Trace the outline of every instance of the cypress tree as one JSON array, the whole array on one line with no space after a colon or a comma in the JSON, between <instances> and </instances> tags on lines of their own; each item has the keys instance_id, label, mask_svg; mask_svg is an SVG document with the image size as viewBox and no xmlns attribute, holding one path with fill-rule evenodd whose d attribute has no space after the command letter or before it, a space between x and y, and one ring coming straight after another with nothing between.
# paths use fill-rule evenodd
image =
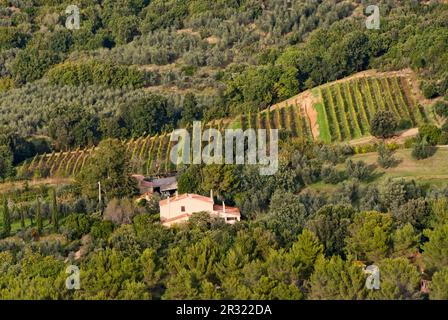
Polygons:
<instances>
[{"instance_id":1,"label":"cypress tree","mask_svg":"<svg viewBox=\"0 0 448 320\"><path fill-rule=\"evenodd\" d=\"M31 209L28 207L26 207L25 210L26 210L30 220L30 225L33 226L34 226L33 215L31 211L31 214L29 210Z\"/></svg>"},{"instance_id":2,"label":"cypress tree","mask_svg":"<svg viewBox=\"0 0 448 320\"><path fill-rule=\"evenodd\" d=\"M56 193L55 189L52 189L51 192L51 218L54 232L57 232L59 228L59 214L57 204Z\"/></svg>"},{"instance_id":3,"label":"cypress tree","mask_svg":"<svg viewBox=\"0 0 448 320\"><path fill-rule=\"evenodd\" d=\"M11 223L9 210L8 206L8 202L5 196L3 199L3 235L4 237L8 237L10 235L11 229Z\"/></svg>"},{"instance_id":4,"label":"cypress tree","mask_svg":"<svg viewBox=\"0 0 448 320\"><path fill-rule=\"evenodd\" d=\"M36 216L37 230L39 234L41 234L43 230L43 224L41 208L41 204L39 198L37 198L36 212Z\"/></svg>"},{"instance_id":5,"label":"cypress tree","mask_svg":"<svg viewBox=\"0 0 448 320\"><path fill-rule=\"evenodd\" d=\"M25 208L22 207L18 209L20 214L20 217L21 229L24 230L26 226L25 223Z\"/></svg>"}]
</instances>

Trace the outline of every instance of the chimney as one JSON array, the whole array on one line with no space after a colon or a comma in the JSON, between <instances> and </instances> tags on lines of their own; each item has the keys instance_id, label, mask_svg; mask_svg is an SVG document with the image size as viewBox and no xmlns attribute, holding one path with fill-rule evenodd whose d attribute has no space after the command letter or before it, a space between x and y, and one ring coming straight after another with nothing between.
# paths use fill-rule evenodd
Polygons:
<instances>
[{"instance_id":1,"label":"chimney","mask_svg":"<svg viewBox=\"0 0 448 320\"><path fill-rule=\"evenodd\" d=\"M223 209L223 213L225 214L226 213L226 209L224 201L222 201Z\"/></svg>"},{"instance_id":2,"label":"chimney","mask_svg":"<svg viewBox=\"0 0 448 320\"><path fill-rule=\"evenodd\" d=\"M210 193L210 198L213 202L214 200L213 195L213 191L211 188Z\"/></svg>"}]
</instances>

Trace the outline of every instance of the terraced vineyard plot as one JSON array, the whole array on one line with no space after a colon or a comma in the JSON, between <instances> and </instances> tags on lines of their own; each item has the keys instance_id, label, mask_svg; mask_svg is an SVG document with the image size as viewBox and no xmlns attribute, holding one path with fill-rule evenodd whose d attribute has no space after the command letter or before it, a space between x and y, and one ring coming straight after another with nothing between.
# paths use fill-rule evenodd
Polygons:
<instances>
[{"instance_id":1,"label":"terraced vineyard plot","mask_svg":"<svg viewBox=\"0 0 448 320\"><path fill-rule=\"evenodd\" d=\"M298 105L289 105L275 109L255 114L248 114L241 117L242 121L239 126L239 128L244 129L250 128L257 129L277 129L281 131L289 132L292 137L302 137L311 139L313 138L311 130L311 126L308 117L302 108ZM234 128L232 124L228 128Z\"/></svg>"},{"instance_id":2,"label":"terraced vineyard plot","mask_svg":"<svg viewBox=\"0 0 448 320\"><path fill-rule=\"evenodd\" d=\"M366 77L359 79L354 79L341 83L339 82L321 87L320 89L321 103L316 104L315 108L318 113L318 120L321 140L328 142L340 142L359 138L368 134L370 129L369 123L378 110L388 110L394 113L397 119L405 119L410 121L414 127L426 122L426 118L423 111L419 108L409 90L406 86L406 79L402 77Z\"/></svg>"}]
</instances>

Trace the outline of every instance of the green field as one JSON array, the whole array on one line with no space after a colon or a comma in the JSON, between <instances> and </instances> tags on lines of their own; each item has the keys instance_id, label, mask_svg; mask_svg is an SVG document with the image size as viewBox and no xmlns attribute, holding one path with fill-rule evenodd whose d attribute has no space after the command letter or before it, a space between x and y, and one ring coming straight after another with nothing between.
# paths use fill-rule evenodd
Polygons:
<instances>
[{"instance_id":1,"label":"green field","mask_svg":"<svg viewBox=\"0 0 448 320\"><path fill-rule=\"evenodd\" d=\"M350 158L354 161L363 161L367 163L376 165L373 179L368 182L364 182L361 184L377 184L389 179L397 179L414 180L417 184L435 187L448 185L448 146L443 146L438 148L436 153L430 158L422 160L416 160L411 157L411 149L400 149L395 152L394 157L399 161L398 165L392 168L384 169L377 166L377 162L378 154L375 152L357 155ZM329 193L338 191L340 185L327 183L320 181L308 186L308 189ZM345 171L345 164L340 164L336 167L338 171Z\"/></svg>"},{"instance_id":2,"label":"green field","mask_svg":"<svg viewBox=\"0 0 448 320\"><path fill-rule=\"evenodd\" d=\"M420 183L425 183L433 185L439 185L448 183L448 147L443 146L438 148L435 154L429 158L421 160L416 160L411 157L411 149L405 149L397 150L394 157L401 162L396 167L387 169L377 168L376 171L381 174L377 180L381 180L389 178L398 178L413 179ZM362 160L369 164L375 164L378 156L377 153L367 153L369 154L357 155L352 158L357 161Z\"/></svg>"},{"instance_id":3,"label":"green field","mask_svg":"<svg viewBox=\"0 0 448 320\"><path fill-rule=\"evenodd\" d=\"M21 226L20 220L15 220L11 222L11 234L15 234L16 233L22 229ZM28 227L32 226L36 227L36 221L37 220L33 219L33 224L31 224L31 220L28 218L26 218L25 221L25 229L30 228ZM51 226L48 219L44 219L43 221L43 225L44 229L48 229L52 227ZM1 218L0 223L0 230L3 230L3 221Z\"/></svg>"}]
</instances>

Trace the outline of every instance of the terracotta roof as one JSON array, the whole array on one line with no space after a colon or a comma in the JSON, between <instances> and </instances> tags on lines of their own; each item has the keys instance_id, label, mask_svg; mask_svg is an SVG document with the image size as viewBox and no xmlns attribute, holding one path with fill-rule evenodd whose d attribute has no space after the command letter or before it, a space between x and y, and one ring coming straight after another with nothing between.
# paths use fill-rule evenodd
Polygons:
<instances>
[{"instance_id":1,"label":"terracotta roof","mask_svg":"<svg viewBox=\"0 0 448 320\"><path fill-rule=\"evenodd\" d=\"M213 203L213 200L208 197L203 196L195 194L190 194L186 193L188 194L184 194L180 195L171 197L160 201L159 204L161 206L168 204L169 202L173 202L182 200L187 198L194 199L195 199L206 202Z\"/></svg>"},{"instance_id":2,"label":"terracotta roof","mask_svg":"<svg viewBox=\"0 0 448 320\"><path fill-rule=\"evenodd\" d=\"M239 208L229 206L225 206L225 213L227 214L240 216L240 212ZM217 211L224 212L224 209L222 205L214 205L213 208L214 211Z\"/></svg>"},{"instance_id":3,"label":"terracotta roof","mask_svg":"<svg viewBox=\"0 0 448 320\"><path fill-rule=\"evenodd\" d=\"M186 213L184 214L183 214L176 216L172 218L166 219L161 219L162 224L165 223L174 221L187 217L189 217L193 214Z\"/></svg>"}]
</instances>

